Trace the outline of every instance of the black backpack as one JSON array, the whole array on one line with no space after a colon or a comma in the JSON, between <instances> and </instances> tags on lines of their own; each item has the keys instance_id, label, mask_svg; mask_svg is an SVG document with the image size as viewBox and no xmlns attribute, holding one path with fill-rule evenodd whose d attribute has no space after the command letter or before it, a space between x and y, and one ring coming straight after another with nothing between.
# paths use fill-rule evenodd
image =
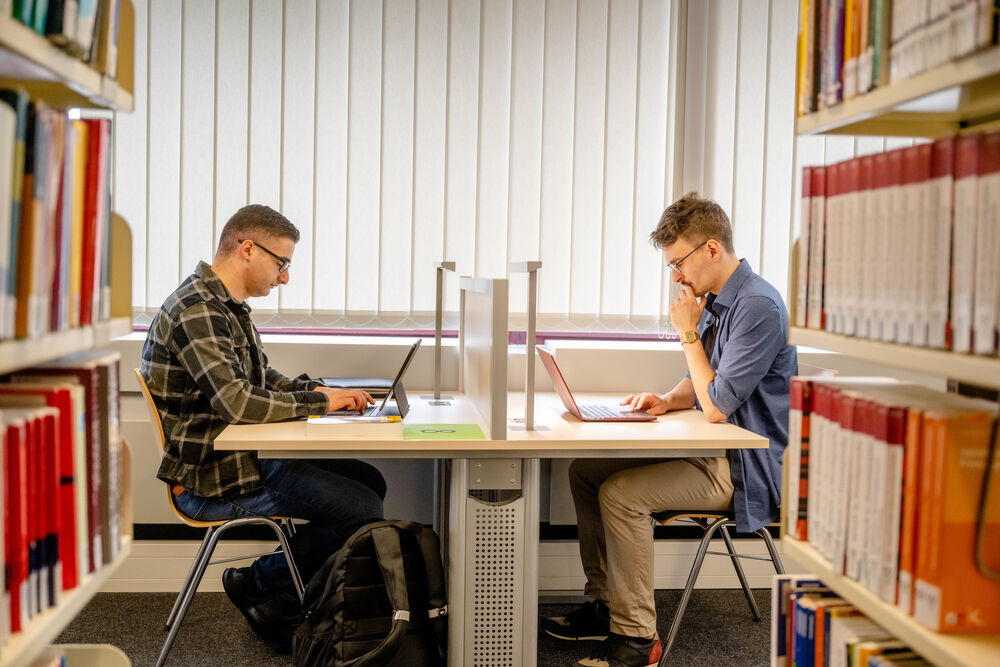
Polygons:
<instances>
[{"instance_id":1,"label":"black backpack","mask_svg":"<svg viewBox=\"0 0 1000 667\"><path fill-rule=\"evenodd\" d=\"M443 667L446 663L447 610L443 569L438 538L431 528L407 521L380 521L365 525L356 531L337 552L330 556L308 583L303 604L304 620L293 635L293 656L295 665L306 667L333 665L347 667L375 665L397 665L411 667Z\"/></svg>"}]
</instances>

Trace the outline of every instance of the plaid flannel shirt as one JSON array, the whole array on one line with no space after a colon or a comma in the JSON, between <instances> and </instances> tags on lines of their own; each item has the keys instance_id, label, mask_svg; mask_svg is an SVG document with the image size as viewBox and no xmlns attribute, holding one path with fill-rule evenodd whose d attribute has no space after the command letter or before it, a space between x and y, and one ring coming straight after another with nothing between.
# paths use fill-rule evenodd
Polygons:
<instances>
[{"instance_id":1,"label":"plaid flannel shirt","mask_svg":"<svg viewBox=\"0 0 1000 667\"><path fill-rule=\"evenodd\" d=\"M255 452L214 450L214 440L228 424L250 424L285 420L316 414L326 414L328 402L324 394L314 390L318 382L289 378L269 366L258 332L250 319L250 307L235 300L208 264L201 261L197 268L165 302L151 324L142 353L141 371L162 420L166 444L157 477L170 484L177 483L200 497L216 497L251 492L260 487L259 463Z\"/></svg>"}]
</instances>

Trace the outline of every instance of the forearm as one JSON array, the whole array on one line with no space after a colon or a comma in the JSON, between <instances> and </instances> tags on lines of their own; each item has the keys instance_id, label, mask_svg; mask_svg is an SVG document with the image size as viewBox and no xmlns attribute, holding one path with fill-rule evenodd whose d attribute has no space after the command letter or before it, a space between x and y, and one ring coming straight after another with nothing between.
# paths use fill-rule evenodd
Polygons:
<instances>
[{"instance_id":1,"label":"forearm","mask_svg":"<svg viewBox=\"0 0 1000 667\"><path fill-rule=\"evenodd\" d=\"M314 390L318 383L313 381L287 377L279 371L271 367L267 367L265 377L265 386L271 390L286 392L301 391L309 391Z\"/></svg>"},{"instance_id":2,"label":"forearm","mask_svg":"<svg viewBox=\"0 0 1000 667\"><path fill-rule=\"evenodd\" d=\"M717 375L709 362L702 345L698 343L683 344L683 346L693 391L709 421L715 423L726 420L726 415L717 409L710 397L708 387Z\"/></svg>"},{"instance_id":3,"label":"forearm","mask_svg":"<svg viewBox=\"0 0 1000 667\"><path fill-rule=\"evenodd\" d=\"M667 410L681 410L693 408L695 405L695 400L696 396L691 378L685 377L671 390L661 397L667 403Z\"/></svg>"}]
</instances>

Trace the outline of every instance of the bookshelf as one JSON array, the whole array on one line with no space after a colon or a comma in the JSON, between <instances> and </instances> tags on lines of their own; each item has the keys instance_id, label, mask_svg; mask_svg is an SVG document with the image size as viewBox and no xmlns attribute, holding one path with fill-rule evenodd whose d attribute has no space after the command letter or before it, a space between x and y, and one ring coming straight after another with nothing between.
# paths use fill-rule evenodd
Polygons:
<instances>
[{"instance_id":1,"label":"bookshelf","mask_svg":"<svg viewBox=\"0 0 1000 667\"><path fill-rule=\"evenodd\" d=\"M888 87L880 88L837 105L796 119L795 131L799 135L830 134L921 137L933 138L955 134L978 121L995 119L1000 106L1000 46L995 46L960 60L948 63Z\"/></svg>"},{"instance_id":2,"label":"bookshelf","mask_svg":"<svg viewBox=\"0 0 1000 667\"><path fill-rule=\"evenodd\" d=\"M53 109L81 108L131 112L133 108L134 10L129 0L119 0L118 79L112 78L64 52L45 38L9 16L0 16L0 86L23 89L32 100L40 100ZM123 220L114 215L110 225L111 319L86 326L49 333L37 338L0 341L0 374L38 365L73 353L106 346L109 340L131 332L131 233ZM23 631L11 635L0 649L0 667L29 665L42 654L128 557L131 549L131 506L130 459L127 444L121 441L121 503L122 539L118 555L95 572L84 576L76 588L62 593L59 604L30 619ZM106 646L89 647L73 646L66 649L68 664L129 664L121 650Z\"/></svg>"},{"instance_id":3,"label":"bookshelf","mask_svg":"<svg viewBox=\"0 0 1000 667\"><path fill-rule=\"evenodd\" d=\"M929 139L972 132L997 130L1000 114L1000 46L991 46L892 85L878 88L840 104L796 118L795 135L854 135L924 137ZM834 572L832 566L812 545L786 534L782 522L782 550L839 595L935 665L1000 665L1000 635L956 635L933 632L894 605L885 602L858 582ZM960 354L954 352L857 338L814 329L791 327L789 334L790 344L824 349L876 364L949 378L980 387L1000 388L1000 361L997 357ZM786 473L783 498L798 498L798 494L789 492ZM790 294L796 294L793 269ZM790 266L797 265L793 248ZM798 165L794 177L802 177Z\"/></svg>"},{"instance_id":4,"label":"bookshelf","mask_svg":"<svg viewBox=\"0 0 1000 667\"><path fill-rule=\"evenodd\" d=\"M828 332L804 328L792 327L789 336L789 343L837 352L856 359L953 379L978 386L993 387L1000 385L1000 358L959 354L948 351L881 342L833 334Z\"/></svg>"},{"instance_id":5,"label":"bookshelf","mask_svg":"<svg viewBox=\"0 0 1000 667\"><path fill-rule=\"evenodd\" d=\"M115 318L95 325L51 333L40 338L8 341L0 343L0 374L7 373L23 367L33 366L71 353L105 345L111 340L131 332L131 321L127 318Z\"/></svg>"},{"instance_id":6,"label":"bookshelf","mask_svg":"<svg viewBox=\"0 0 1000 667\"><path fill-rule=\"evenodd\" d=\"M44 100L54 107L75 107L98 108L129 112L133 110L133 95L127 88L131 83L109 78L81 61L68 55L23 24L10 17L0 16L0 80L14 83L28 91L32 98Z\"/></svg>"},{"instance_id":7,"label":"bookshelf","mask_svg":"<svg viewBox=\"0 0 1000 667\"><path fill-rule=\"evenodd\" d=\"M71 591L64 592L60 605L47 610L32 620L24 631L11 636L0 654L0 663L6 667L18 667L30 665L36 656L46 647L51 644L100 589L110 576L128 557L131 547L131 538L126 536L123 540L121 550L116 560L104 566L95 573L87 576L79 586Z\"/></svg>"},{"instance_id":8,"label":"bookshelf","mask_svg":"<svg viewBox=\"0 0 1000 667\"><path fill-rule=\"evenodd\" d=\"M909 645L926 659L937 665L975 666L995 664L1000 653L1000 636L952 635L943 635L930 630L917 623L913 617L882 601L856 581L834 573L829 563L810 545L786 535L782 539L782 551L823 580L826 585L844 599L848 600L862 612L891 632L899 639Z\"/></svg>"}]
</instances>

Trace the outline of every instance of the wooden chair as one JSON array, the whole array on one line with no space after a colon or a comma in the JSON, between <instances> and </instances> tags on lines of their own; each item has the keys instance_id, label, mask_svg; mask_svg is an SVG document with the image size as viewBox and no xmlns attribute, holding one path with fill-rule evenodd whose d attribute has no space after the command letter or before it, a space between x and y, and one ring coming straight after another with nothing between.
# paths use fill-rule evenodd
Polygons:
<instances>
[{"instance_id":1,"label":"wooden chair","mask_svg":"<svg viewBox=\"0 0 1000 667\"><path fill-rule=\"evenodd\" d=\"M200 521L187 516L176 505L175 498L183 489L178 486L166 486L167 497L170 508L179 519L189 526L206 529L205 535L165 625L168 634L156 664L160 667L165 663L180 626L208 565L242 560L267 555L271 552L210 561L217 544L223 533L232 528L249 525L265 525L273 530L287 560L294 587L301 603L304 593L303 584L288 544L288 537L295 532L291 519L284 517L251 517L212 521ZM153 427L157 445L162 456L165 446L165 436L159 414L139 369L135 369L135 374L143 394Z\"/></svg>"},{"instance_id":2,"label":"wooden chair","mask_svg":"<svg viewBox=\"0 0 1000 667\"><path fill-rule=\"evenodd\" d=\"M696 524L704 530L688 579L667 635L659 665L665 665L666 658L677 636L683 615L692 593L706 554L729 556L742 587L754 621L760 621L760 614L740 562L740 558L771 561L777 574L784 574L784 567L766 526L754 532L765 541L769 557L757 556L737 553L733 542L728 530L728 526L735 526L735 515L733 511L694 511L670 510L652 513L653 520L663 526L678 521ZM708 551L709 544L716 533L721 533L727 549L727 553Z\"/></svg>"}]
</instances>

